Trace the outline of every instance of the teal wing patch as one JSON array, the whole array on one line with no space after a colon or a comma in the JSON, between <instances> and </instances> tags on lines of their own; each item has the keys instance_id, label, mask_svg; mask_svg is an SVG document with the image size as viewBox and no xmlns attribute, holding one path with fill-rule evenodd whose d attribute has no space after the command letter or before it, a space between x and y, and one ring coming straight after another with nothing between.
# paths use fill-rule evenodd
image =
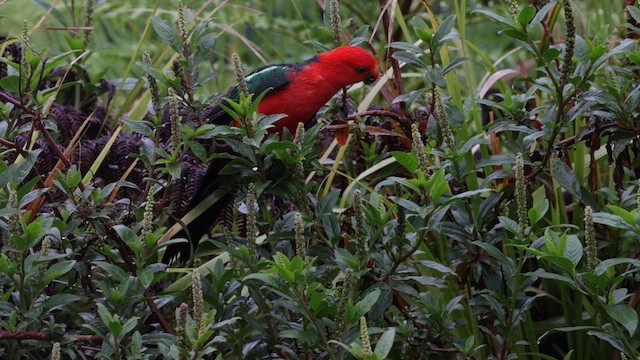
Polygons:
<instances>
[{"instance_id":1,"label":"teal wing patch","mask_svg":"<svg viewBox=\"0 0 640 360\"><path fill-rule=\"evenodd\" d=\"M247 76L245 78L249 92L256 96L268 89L275 90L286 86L289 82L286 71L290 70L291 65L269 65L256 70ZM221 125L230 123L230 117L221 107L216 105L212 108L210 113L206 117L209 123ZM225 97L237 102L239 99L240 91L237 85L230 88L228 92L219 99L223 102Z\"/></svg>"},{"instance_id":2,"label":"teal wing patch","mask_svg":"<svg viewBox=\"0 0 640 360\"><path fill-rule=\"evenodd\" d=\"M287 76L287 72L290 66L284 65L270 65L257 70L252 73L245 78L249 92L255 94L255 97L268 89L276 90L288 84L289 80Z\"/></svg>"}]
</instances>

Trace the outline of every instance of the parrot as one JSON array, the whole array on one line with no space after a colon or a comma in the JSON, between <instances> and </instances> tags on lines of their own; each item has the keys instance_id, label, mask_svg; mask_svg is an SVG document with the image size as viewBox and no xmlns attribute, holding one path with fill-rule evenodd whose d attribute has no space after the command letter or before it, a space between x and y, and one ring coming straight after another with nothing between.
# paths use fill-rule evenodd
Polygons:
<instances>
[{"instance_id":1,"label":"parrot","mask_svg":"<svg viewBox=\"0 0 640 360\"><path fill-rule=\"evenodd\" d=\"M258 95L268 91L258 104L258 112L267 115L282 114L284 117L275 122L269 132L280 134L286 127L293 135L299 123L307 124L314 118L319 109L343 88L361 82L371 85L379 76L376 58L368 51L358 46L346 45L318 54L306 60L297 63L268 65L260 68L247 75L244 80L250 93ZM170 244L166 249L163 256L163 263L169 263L178 256L182 260L189 259L191 246L194 250L202 237L209 231L217 217L225 207L217 204L227 204L234 196L230 193L225 193L217 203L210 207L186 226L186 233L183 228L173 238L187 237L192 244L182 242ZM219 172L225 163L214 160L208 167L206 172L185 211L190 211L215 190L214 184ZM221 106L215 105L207 116L207 122L222 125L233 124L233 119ZM221 97L238 102L241 91L239 85L234 85Z\"/></svg>"}]
</instances>

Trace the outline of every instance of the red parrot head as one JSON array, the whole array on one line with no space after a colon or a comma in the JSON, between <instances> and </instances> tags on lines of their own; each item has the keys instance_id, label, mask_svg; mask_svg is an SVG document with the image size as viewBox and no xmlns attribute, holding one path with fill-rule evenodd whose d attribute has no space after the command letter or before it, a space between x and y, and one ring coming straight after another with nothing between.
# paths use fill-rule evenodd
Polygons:
<instances>
[{"instance_id":1,"label":"red parrot head","mask_svg":"<svg viewBox=\"0 0 640 360\"><path fill-rule=\"evenodd\" d=\"M373 55L367 51L357 46L342 46L333 50L321 53L318 56L319 63L323 64L325 69L332 69L326 74L337 78L331 79L326 79L336 84L340 84L340 88L362 81L368 84L372 83L378 78L379 74L377 66L377 62Z\"/></svg>"}]
</instances>

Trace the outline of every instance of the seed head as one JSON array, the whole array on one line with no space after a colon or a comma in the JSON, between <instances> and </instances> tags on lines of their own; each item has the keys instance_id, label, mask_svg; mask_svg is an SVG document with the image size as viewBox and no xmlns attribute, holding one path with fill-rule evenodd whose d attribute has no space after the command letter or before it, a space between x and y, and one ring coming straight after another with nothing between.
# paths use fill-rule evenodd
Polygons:
<instances>
[{"instance_id":1,"label":"seed head","mask_svg":"<svg viewBox=\"0 0 640 360\"><path fill-rule=\"evenodd\" d=\"M515 175L516 179L515 191L517 210L518 222L524 235L525 229L529 226L526 189L524 171L524 162L522 153L518 153L516 156L516 171Z\"/></svg>"},{"instance_id":2,"label":"seed head","mask_svg":"<svg viewBox=\"0 0 640 360\"><path fill-rule=\"evenodd\" d=\"M331 26L334 37L335 44L340 44L341 34L341 28L340 5L338 0L330 0L330 12Z\"/></svg>"},{"instance_id":3,"label":"seed head","mask_svg":"<svg viewBox=\"0 0 640 360\"><path fill-rule=\"evenodd\" d=\"M61 358L61 346L59 342L55 342L52 347L51 360L60 360Z\"/></svg>"},{"instance_id":4,"label":"seed head","mask_svg":"<svg viewBox=\"0 0 640 360\"><path fill-rule=\"evenodd\" d=\"M204 304L202 288L201 277L200 273L197 270L193 272L192 281L192 292L194 311L193 317L194 321L194 327L195 337L198 338L200 333L204 331L203 312L204 314Z\"/></svg>"},{"instance_id":5,"label":"seed head","mask_svg":"<svg viewBox=\"0 0 640 360\"><path fill-rule=\"evenodd\" d=\"M92 38L92 32L94 13L94 6L93 1L95 0L87 0L87 3L85 11L85 26L89 28L89 29L84 30L84 39L85 45L87 45L91 42Z\"/></svg>"},{"instance_id":6,"label":"seed head","mask_svg":"<svg viewBox=\"0 0 640 360\"><path fill-rule=\"evenodd\" d=\"M236 80L241 91L245 96L249 96L249 92L247 84L245 78L244 70L243 70L241 61L239 55L236 53L232 53L232 61L234 69Z\"/></svg>"},{"instance_id":7,"label":"seed head","mask_svg":"<svg viewBox=\"0 0 640 360\"><path fill-rule=\"evenodd\" d=\"M295 223L294 227L295 231L296 255L304 260L305 258L306 240L304 236L304 225L302 216L298 211L295 216Z\"/></svg>"},{"instance_id":8,"label":"seed head","mask_svg":"<svg viewBox=\"0 0 640 360\"><path fill-rule=\"evenodd\" d=\"M424 144L417 124L411 124L412 134L412 140L413 148L417 157L419 166L419 170L422 171L426 177L429 173L429 163Z\"/></svg>"},{"instance_id":9,"label":"seed head","mask_svg":"<svg viewBox=\"0 0 640 360\"><path fill-rule=\"evenodd\" d=\"M369 337L367 323L366 319L363 315L360 319L360 332L362 344L363 353L366 355L372 355L373 353L372 347L371 344Z\"/></svg>"},{"instance_id":10,"label":"seed head","mask_svg":"<svg viewBox=\"0 0 640 360\"><path fill-rule=\"evenodd\" d=\"M597 247L596 236L593 219L593 211L591 207L587 206L584 211L585 242L586 248L587 269L590 271L593 271L598 261L597 253L598 251Z\"/></svg>"}]
</instances>

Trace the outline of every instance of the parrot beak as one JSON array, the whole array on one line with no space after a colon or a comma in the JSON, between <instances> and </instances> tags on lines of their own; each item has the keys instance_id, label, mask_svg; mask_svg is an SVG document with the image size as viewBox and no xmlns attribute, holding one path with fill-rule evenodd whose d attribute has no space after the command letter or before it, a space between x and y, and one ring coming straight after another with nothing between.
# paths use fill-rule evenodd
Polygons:
<instances>
[{"instance_id":1,"label":"parrot beak","mask_svg":"<svg viewBox=\"0 0 640 360\"><path fill-rule=\"evenodd\" d=\"M364 80L365 84L369 84L373 83L376 79L377 77L371 74Z\"/></svg>"}]
</instances>

